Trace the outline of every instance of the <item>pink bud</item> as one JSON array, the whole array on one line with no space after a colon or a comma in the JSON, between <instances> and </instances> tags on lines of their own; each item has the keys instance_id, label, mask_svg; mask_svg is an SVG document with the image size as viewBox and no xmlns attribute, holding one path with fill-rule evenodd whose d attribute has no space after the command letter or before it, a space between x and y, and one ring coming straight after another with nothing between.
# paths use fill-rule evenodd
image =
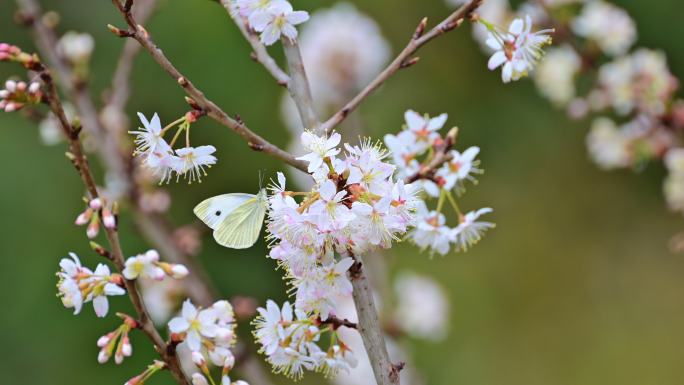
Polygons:
<instances>
[{"instance_id":1,"label":"pink bud","mask_svg":"<svg viewBox=\"0 0 684 385\"><path fill-rule=\"evenodd\" d=\"M28 89L29 93L31 93L33 94L39 91L40 89L40 83L36 82L32 82L29 87Z\"/></svg>"},{"instance_id":2,"label":"pink bud","mask_svg":"<svg viewBox=\"0 0 684 385\"><path fill-rule=\"evenodd\" d=\"M206 362L204 356L200 353L196 351L193 351L192 354L192 360L195 365L199 367L202 367L206 365Z\"/></svg>"},{"instance_id":3,"label":"pink bud","mask_svg":"<svg viewBox=\"0 0 684 385\"><path fill-rule=\"evenodd\" d=\"M141 385L142 383L141 381L143 377L143 375L139 375L137 376L132 378L127 381L124 385Z\"/></svg>"},{"instance_id":4,"label":"pink bud","mask_svg":"<svg viewBox=\"0 0 684 385\"><path fill-rule=\"evenodd\" d=\"M109 360L110 356L106 349L101 349L98 355L98 362L102 364L106 363Z\"/></svg>"},{"instance_id":5,"label":"pink bud","mask_svg":"<svg viewBox=\"0 0 684 385\"><path fill-rule=\"evenodd\" d=\"M132 355L132 346L128 340L128 338L126 337L122 347L122 352L124 356L129 357Z\"/></svg>"},{"instance_id":6,"label":"pink bud","mask_svg":"<svg viewBox=\"0 0 684 385\"><path fill-rule=\"evenodd\" d=\"M89 207L93 209L94 210L100 210L102 207L102 202L100 198L96 198L89 201Z\"/></svg>"},{"instance_id":7,"label":"pink bud","mask_svg":"<svg viewBox=\"0 0 684 385\"><path fill-rule=\"evenodd\" d=\"M115 229L116 227L116 220L115 216L111 213L111 211L105 208L104 208L102 212L103 218L103 223L106 228L111 229Z\"/></svg>"},{"instance_id":8,"label":"pink bud","mask_svg":"<svg viewBox=\"0 0 684 385\"><path fill-rule=\"evenodd\" d=\"M88 226L87 231L86 233L88 238L92 239L96 237L98 235L99 231L99 220L95 219L93 220L92 220Z\"/></svg>"},{"instance_id":9,"label":"pink bud","mask_svg":"<svg viewBox=\"0 0 684 385\"><path fill-rule=\"evenodd\" d=\"M18 82L16 87L17 91L21 91L22 92L26 90L28 86L27 85L25 82L21 81L19 82Z\"/></svg>"},{"instance_id":10,"label":"pink bud","mask_svg":"<svg viewBox=\"0 0 684 385\"><path fill-rule=\"evenodd\" d=\"M11 80L7 80L5 84L5 88L10 92L14 92L16 90L17 84L15 81Z\"/></svg>"},{"instance_id":11,"label":"pink bud","mask_svg":"<svg viewBox=\"0 0 684 385\"><path fill-rule=\"evenodd\" d=\"M115 363L118 365L122 363L124 359L124 355L120 352L118 350L115 354L114 359Z\"/></svg>"},{"instance_id":12,"label":"pink bud","mask_svg":"<svg viewBox=\"0 0 684 385\"><path fill-rule=\"evenodd\" d=\"M150 260L155 262L159 261L160 257L158 252L156 250L152 249L150 250L148 250L145 254Z\"/></svg>"},{"instance_id":13,"label":"pink bud","mask_svg":"<svg viewBox=\"0 0 684 385\"><path fill-rule=\"evenodd\" d=\"M113 332L111 333L109 333L100 337L97 342L97 346L101 348L105 347L111 340L112 334L114 334Z\"/></svg>"},{"instance_id":14,"label":"pink bud","mask_svg":"<svg viewBox=\"0 0 684 385\"><path fill-rule=\"evenodd\" d=\"M199 373L194 373L192 376L192 384L195 385L208 385L207 379L201 374Z\"/></svg>"},{"instance_id":15,"label":"pink bud","mask_svg":"<svg viewBox=\"0 0 684 385\"><path fill-rule=\"evenodd\" d=\"M75 223L76 225L81 226L86 224L89 222L92 215L92 210L88 208L76 218Z\"/></svg>"},{"instance_id":16,"label":"pink bud","mask_svg":"<svg viewBox=\"0 0 684 385\"><path fill-rule=\"evenodd\" d=\"M6 43L0 43L0 51L8 51L10 49L10 45Z\"/></svg>"},{"instance_id":17,"label":"pink bud","mask_svg":"<svg viewBox=\"0 0 684 385\"><path fill-rule=\"evenodd\" d=\"M188 269L183 265L181 264L173 264L172 267L171 271L172 273L172 277L176 279L180 279L186 277L189 273Z\"/></svg>"},{"instance_id":18,"label":"pink bud","mask_svg":"<svg viewBox=\"0 0 684 385\"><path fill-rule=\"evenodd\" d=\"M8 90L3 90L5 89L1 90L0 91L0 97L1 99L5 99L9 97L10 93Z\"/></svg>"},{"instance_id":19,"label":"pink bud","mask_svg":"<svg viewBox=\"0 0 684 385\"><path fill-rule=\"evenodd\" d=\"M17 103L11 102L9 104L8 102L4 109L6 113L7 112L12 112L18 110L22 105Z\"/></svg>"},{"instance_id":20,"label":"pink bud","mask_svg":"<svg viewBox=\"0 0 684 385\"><path fill-rule=\"evenodd\" d=\"M224 364L224 371L225 369L229 370L233 368L235 363L235 358L232 353L226 357Z\"/></svg>"},{"instance_id":21,"label":"pink bud","mask_svg":"<svg viewBox=\"0 0 684 385\"><path fill-rule=\"evenodd\" d=\"M9 59L10 56L9 53L5 52L0 52L0 61L4 61Z\"/></svg>"}]
</instances>

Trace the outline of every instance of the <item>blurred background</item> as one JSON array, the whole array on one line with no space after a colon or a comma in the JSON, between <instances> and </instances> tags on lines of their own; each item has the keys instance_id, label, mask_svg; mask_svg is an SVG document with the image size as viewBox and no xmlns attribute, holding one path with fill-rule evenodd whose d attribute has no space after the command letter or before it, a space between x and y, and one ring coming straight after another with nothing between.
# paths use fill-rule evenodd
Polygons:
<instances>
[{"instance_id":1,"label":"blurred background","mask_svg":"<svg viewBox=\"0 0 684 385\"><path fill-rule=\"evenodd\" d=\"M682 218L667 211L661 191L663 166L651 164L639 173L629 171L603 172L588 160L584 142L588 121L572 122L539 96L530 80L503 86L499 74L487 71L486 60L467 28L436 40L420 51L420 64L395 76L363 105L359 112L365 133L378 138L401 128L404 110L449 114L449 124L461 127L458 149L479 145L484 173L476 187L470 187L462 202L466 208L493 207L496 226L471 252L432 258L407 244L387 254L390 274L409 269L434 278L446 289L451 307L448 338L434 343L404 337L398 341L412 352L414 365L429 385L612 385L679 385L684 377L684 259L667 248L671 237L684 229ZM0 271L0 342L0 370L5 384L120 384L140 372L155 354L140 334L133 334L134 356L119 366L97 364L96 338L118 326L116 317L97 320L89 308L76 318L55 297L57 263L70 251L76 251L89 266L99 262L73 220L83 208L81 182L64 156L65 146L43 146L35 126L17 114L0 114L0 163L6 165L0 189L0 254L5 262ZM282 91L260 66L251 61L246 43L221 6L206 0L163 0L147 28L167 55L207 95L231 114L238 112L255 132L284 147L291 136L279 116ZM209 119L202 119L193 131L193 143L216 145L219 161L200 185L171 184L171 215L176 226L194 221L191 207L206 197L228 192L256 192L259 169L269 178L283 167L271 158L249 150L239 138ZM262 304L268 298L285 300L284 284L263 242L246 251L228 250L206 241L199 256L224 296L249 295ZM95 98L107 87L123 41L110 35L106 24L124 24L109 1L70 1L43 1L43 6L61 13L60 29L92 33L97 43L92 58L92 88ZM684 78L682 3L678 0L615 0L638 22L638 44L666 51L672 73ZM135 125L135 112L158 113L166 123L187 110L181 89L143 53L137 58L128 113ZM352 1L358 9L376 19L396 55L424 15L434 23L447 15L450 8L440 0L412 1ZM14 3L3 0L0 4L0 40L29 49L32 45L29 31L13 23ZM127 256L149 248L123 212L122 239ZM335 4L329 0L297 0L294 7L311 11ZM0 80L19 73L14 65L1 65ZM129 309L125 297L113 298L112 309ZM149 384L172 383L170 375L153 377ZM311 373L302 383L321 384L322 377ZM242 338L252 342L245 322L241 327ZM273 377L276 384L291 382L282 377ZM278 45L270 50L280 60Z\"/></svg>"}]
</instances>

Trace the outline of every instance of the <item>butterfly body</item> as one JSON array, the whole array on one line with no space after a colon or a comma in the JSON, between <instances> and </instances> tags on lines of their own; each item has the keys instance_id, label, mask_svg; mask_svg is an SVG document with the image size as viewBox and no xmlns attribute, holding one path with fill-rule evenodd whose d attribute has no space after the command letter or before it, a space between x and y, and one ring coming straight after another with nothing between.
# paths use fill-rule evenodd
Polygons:
<instances>
[{"instance_id":1,"label":"butterfly body","mask_svg":"<svg viewBox=\"0 0 684 385\"><path fill-rule=\"evenodd\" d=\"M193 210L196 216L200 219L209 227L214 230L213 235L216 241L222 246L237 249L243 249L251 247L258 239L268 205L266 189L263 189L256 194L235 193L225 194L206 199L197 205Z\"/></svg>"}]
</instances>

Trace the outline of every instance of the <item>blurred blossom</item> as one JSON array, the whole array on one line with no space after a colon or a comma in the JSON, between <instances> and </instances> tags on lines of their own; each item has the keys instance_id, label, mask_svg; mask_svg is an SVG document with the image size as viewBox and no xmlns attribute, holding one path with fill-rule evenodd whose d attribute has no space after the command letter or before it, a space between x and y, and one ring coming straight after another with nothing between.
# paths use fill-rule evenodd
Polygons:
<instances>
[{"instance_id":1,"label":"blurred blossom","mask_svg":"<svg viewBox=\"0 0 684 385\"><path fill-rule=\"evenodd\" d=\"M443 340L448 333L450 305L444 289L434 280L428 277L409 272L403 272L397 278L395 284L395 291L398 303L395 313L395 321L403 331L415 338L434 340Z\"/></svg>"},{"instance_id":2,"label":"blurred blossom","mask_svg":"<svg viewBox=\"0 0 684 385\"><path fill-rule=\"evenodd\" d=\"M182 281L171 279L165 279L161 281L150 279L138 279L145 304L150 315L153 321L156 325L164 325L178 309L184 292Z\"/></svg>"},{"instance_id":3,"label":"blurred blossom","mask_svg":"<svg viewBox=\"0 0 684 385\"><path fill-rule=\"evenodd\" d=\"M299 42L307 70L307 74L312 84L314 99L323 106L345 102L347 98L366 86L383 68L389 59L390 47L375 21L359 11L350 3L339 3L332 8L320 10L314 13L310 21L302 30Z\"/></svg>"},{"instance_id":4,"label":"blurred blossom","mask_svg":"<svg viewBox=\"0 0 684 385\"><path fill-rule=\"evenodd\" d=\"M589 154L595 163L600 167L604 169L610 169L628 167L630 163L630 155L628 147L630 140L623 132L619 130L614 121L605 117L601 117L594 120L586 140Z\"/></svg>"},{"instance_id":5,"label":"blurred blossom","mask_svg":"<svg viewBox=\"0 0 684 385\"><path fill-rule=\"evenodd\" d=\"M57 43L57 49L59 53L65 57L72 63L82 63L87 61L90 57L94 49L95 43L93 38L90 34L71 31L64 34Z\"/></svg>"},{"instance_id":6,"label":"blurred blossom","mask_svg":"<svg viewBox=\"0 0 684 385\"><path fill-rule=\"evenodd\" d=\"M606 99L620 115L625 115L636 109L654 115L664 114L667 103L677 87L677 81L669 70L665 56L662 52L646 49L640 49L630 55L621 57L600 67L598 80L600 92L604 93Z\"/></svg>"},{"instance_id":7,"label":"blurred blossom","mask_svg":"<svg viewBox=\"0 0 684 385\"><path fill-rule=\"evenodd\" d=\"M572 28L576 34L596 42L602 51L611 56L618 56L626 53L635 41L637 37L637 33L635 24L626 11L614 5L603 1L598 0L596 1L587 1L578 17L573 21Z\"/></svg>"},{"instance_id":8,"label":"blurred blossom","mask_svg":"<svg viewBox=\"0 0 684 385\"><path fill-rule=\"evenodd\" d=\"M49 112L45 118L39 123L39 131L41 140L43 144L50 146L58 144L64 141L63 131L59 122L52 112ZM64 103L63 108L66 116L69 121L72 122L76 116L76 112L73 106L69 103Z\"/></svg>"},{"instance_id":9,"label":"blurred blossom","mask_svg":"<svg viewBox=\"0 0 684 385\"><path fill-rule=\"evenodd\" d=\"M174 230L173 237L176 245L184 254L194 256L199 254L202 244L200 231L194 225L187 225Z\"/></svg>"},{"instance_id":10,"label":"blurred blossom","mask_svg":"<svg viewBox=\"0 0 684 385\"><path fill-rule=\"evenodd\" d=\"M663 186L665 197L671 210L684 213L684 148L676 148L668 151L665 156L664 159L666 167L669 173L664 182L664 186Z\"/></svg>"},{"instance_id":11,"label":"blurred blossom","mask_svg":"<svg viewBox=\"0 0 684 385\"><path fill-rule=\"evenodd\" d=\"M574 49L567 45L550 48L547 52L545 57L540 61L535 72L534 81L540 93L549 99L555 104L561 106L565 105L570 102L575 95L575 77L581 67L581 59Z\"/></svg>"}]
</instances>

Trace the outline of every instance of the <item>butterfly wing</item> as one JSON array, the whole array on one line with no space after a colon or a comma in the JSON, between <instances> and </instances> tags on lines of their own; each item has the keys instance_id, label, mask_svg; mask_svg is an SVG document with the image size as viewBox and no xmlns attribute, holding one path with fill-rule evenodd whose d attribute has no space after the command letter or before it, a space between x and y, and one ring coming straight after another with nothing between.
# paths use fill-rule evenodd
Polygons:
<instances>
[{"instance_id":1,"label":"butterfly wing","mask_svg":"<svg viewBox=\"0 0 684 385\"><path fill-rule=\"evenodd\" d=\"M239 193L232 193L230 194L225 194L209 198L198 204L193 210L196 216L204 222L209 227L214 230L217 230L228 217L233 212L240 206L251 199L255 199L255 195Z\"/></svg>"},{"instance_id":2,"label":"butterfly wing","mask_svg":"<svg viewBox=\"0 0 684 385\"><path fill-rule=\"evenodd\" d=\"M252 246L258 239L263 222L267 206L265 191L262 190L259 194L249 199L233 210L219 226L214 230L214 237L218 243L226 247L238 249L244 249Z\"/></svg>"}]
</instances>

